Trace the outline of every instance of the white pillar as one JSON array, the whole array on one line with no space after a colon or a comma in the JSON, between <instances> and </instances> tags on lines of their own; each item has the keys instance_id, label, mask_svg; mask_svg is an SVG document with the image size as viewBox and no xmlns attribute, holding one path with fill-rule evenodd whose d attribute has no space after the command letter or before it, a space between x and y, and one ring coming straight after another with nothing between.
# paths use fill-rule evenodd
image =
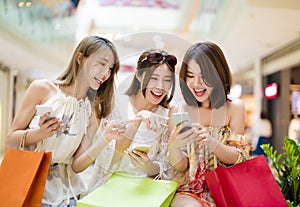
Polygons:
<instances>
[{"instance_id":1,"label":"white pillar","mask_svg":"<svg viewBox=\"0 0 300 207\"><path fill-rule=\"evenodd\" d=\"M254 111L253 120L252 120L254 124L253 123L253 128L254 136L252 140L253 142L253 146L256 146L258 140L260 123L260 115L262 106L262 102L261 102L263 94L261 93L263 92L262 87L262 68L261 59L257 59L255 62L254 67L254 73L253 77L254 81L253 89L254 93Z\"/></svg>"}]
</instances>

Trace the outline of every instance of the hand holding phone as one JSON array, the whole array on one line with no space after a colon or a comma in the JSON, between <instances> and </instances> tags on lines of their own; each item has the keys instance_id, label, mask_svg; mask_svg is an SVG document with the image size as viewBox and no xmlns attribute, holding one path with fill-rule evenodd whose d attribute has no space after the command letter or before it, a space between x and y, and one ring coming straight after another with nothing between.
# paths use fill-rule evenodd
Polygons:
<instances>
[{"instance_id":1,"label":"hand holding phone","mask_svg":"<svg viewBox=\"0 0 300 207\"><path fill-rule=\"evenodd\" d=\"M42 116L49 112L50 112L50 114L47 119L47 120L50 119L55 118L55 114L51 106L43 105L36 105L37 115L41 117Z\"/></svg>"},{"instance_id":2,"label":"hand holding phone","mask_svg":"<svg viewBox=\"0 0 300 207\"><path fill-rule=\"evenodd\" d=\"M173 113L172 116L174 124L177 126L181 123L185 121L187 121L187 125L182 128L179 132L180 133L182 133L192 128L192 124L190 120L190 118L188 112L179 112L177 113Z\"/></svg>"}]
</instances>

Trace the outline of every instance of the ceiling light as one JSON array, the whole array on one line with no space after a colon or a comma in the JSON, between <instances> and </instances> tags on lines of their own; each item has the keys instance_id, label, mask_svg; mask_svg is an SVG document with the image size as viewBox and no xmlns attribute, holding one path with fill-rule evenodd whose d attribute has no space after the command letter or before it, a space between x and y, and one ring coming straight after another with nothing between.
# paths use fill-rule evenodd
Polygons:
<instances>
[{"instance_id":1,"label":"ceiling light","mask_svg":"<svg viewBox=\"0 0 300 207\"><path fill-rule=\"evenodd\" d=\"M26 7L31 7L32 3L29 1L28 1L25 3Z\"/></svg>"},{"instance_id":2,"label":"ceiling light","mask_svg":"<svg viewBox=\"0 0 300 207\"><path fill-rule=\"evenodd\" d=\"M268 100L276 98L278 95L278 84L276 83L272 83L265 86L265 95Z\"/></svg>"},{"instance_id":3,"label":"ceiling light","mask_svg":"<svg viewBox=\"0 0 300 207\"><path fill-rule=\"evenodd\" d=\"M21 0L18 4L18 8L19 6L20 8L24 6L24 2L22 1Z\"/></svg>"}]
</instances>

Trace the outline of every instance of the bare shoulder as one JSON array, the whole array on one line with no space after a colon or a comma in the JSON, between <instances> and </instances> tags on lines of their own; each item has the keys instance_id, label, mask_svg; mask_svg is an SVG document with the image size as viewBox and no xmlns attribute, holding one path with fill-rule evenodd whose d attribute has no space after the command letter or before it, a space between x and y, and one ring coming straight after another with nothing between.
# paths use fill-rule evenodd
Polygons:
<instances>
[{"instance_id":1,"label":"bare shoulder","mask_svg":"<svg viewBox=\"0 0 300 207\"><path fill-rule=\"evenodd\" d=\"M36 89L43 90L47 90L56 88L55 87L55 86L53 82L47 79L38 79L40 80L35 80L31 83L29 87Z\"/></svg>"},{"instance_id":2,"label":"bare shoulder","mask_svg":"<svg viewBox=\"0 0 300 207\"><path fill-rule=\"evenodd\" d=\"M237 111L235 110L239 111L243 111L245 110L245 106L243 101L240 99L234 99L230 102L227 102L228 106L229 107L231 111Z\"/></svg>"},{"instance_id":3,"label":"bare shoulder","mask_svg":"<svg viewBox=\"0 0 300 207\"><path fill-rule=\"evenodd\" d=\"M227 102L227 104L229 111L229 118L230 116L229 124L230 128L237 133L239 133L243 134L245 129L245 110L245 106L243 101L239 99L235 99L230 102Z\"/></svg>"},{"instance_id":4,"label":"bare shoulder","mask_svg":"<svg viewBox=\"0 0 300 207\"><path fill-rule=\"evenodd\" d=\"M34 96L39 96L42 100L46 100L55 93L56 93L56 88L55 84L51 81L46 79L41 79L39 80L34 80L30 85L27 91L27 93L32 94L36 95Z\"/></svg>"}]
</instances>

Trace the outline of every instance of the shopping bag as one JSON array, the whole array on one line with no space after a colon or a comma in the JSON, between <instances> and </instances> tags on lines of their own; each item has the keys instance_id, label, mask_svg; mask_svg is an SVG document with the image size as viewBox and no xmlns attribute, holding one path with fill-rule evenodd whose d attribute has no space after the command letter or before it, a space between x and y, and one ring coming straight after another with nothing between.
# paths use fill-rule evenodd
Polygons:
<instances>
[{"instance_id":1,"label":"shopping bag","mask_svg":"<svg viewBox=\"0 0 300 207\"><path fill-rule=\"evenodd\" d=\"M161 207L168 207L172 200L176 191L178 184L174 181L161 180L157 180L149 178L141 177L130 175L126 173L114 173L107 182L103 185L97 188L92 192L82 199L77 202L77 207Z\"/></svg>"},{"instance_id":2,"label":"shopping bag","mask_svg":"<svg viewBox=\"0 0 300 207\"><path fill-rule=\"evenodd\" d=\"M205 174L206 180L210 191L215 202L218 207L287 207L288 205L283 195L279 186L276 181L264 156L260 155L239 164L229 167L218 166L216 169Z\"/></svg>"},{"instance_id":3,"label":"shopping bag","mask_svg":"<svg viewBox=\"0 0 300 207\"><path fill-rule=\"evenodd\" d=\"M1 206L22 207L41 207L42 198L44 193L44 189L49 167L50 166L51 152L35 152L17 149L7 148L2 161L0 168L0 200Z\"/></svg>"}]
</instances>

